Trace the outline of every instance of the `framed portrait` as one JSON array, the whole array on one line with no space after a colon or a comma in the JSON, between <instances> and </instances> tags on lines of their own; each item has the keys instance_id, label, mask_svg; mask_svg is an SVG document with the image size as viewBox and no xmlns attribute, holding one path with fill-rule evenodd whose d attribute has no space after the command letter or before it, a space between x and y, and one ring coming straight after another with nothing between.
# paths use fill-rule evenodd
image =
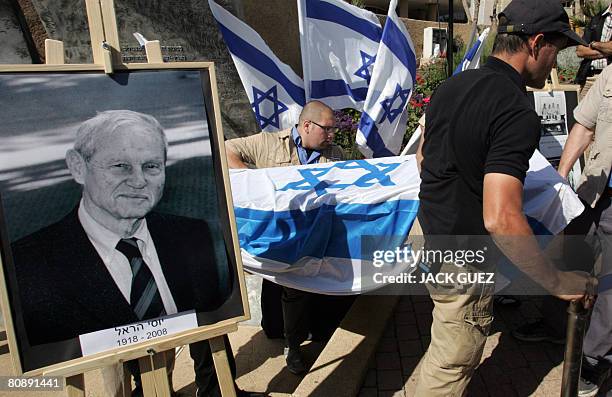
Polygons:
<instances>
[{"instance_id":1,"label":"framed portrait","mask_svg":"<svg viewBox=\"0 0 612 397\"><path fill-rule=\"evenodd\" d=\"M72 375L115 362L145 356L148 349L162 350L219 335L219 329L250 318L235 226L213 63L152 64L118 65L112 75L105 74L99 65L0 65L0 214L2 305L13 360L19 373Z\"/></svg>"},{"instance_id":2,"label":"framed portrait","mask_svg":"<svg viewBox=\"0 0 612 397\"><path fill-rule=\"evenodd\" d=\"M563 85L553 90L540 90L530 89L528 97L540 119L541 131L539 145L539 150L547 159L556 170L558 167L562 152L571 130L575 122L573 111L577 106L579 101L579 94L580 86L576 85ZM577 185L586 160L582 154L579 159L574 165L568 177L571 185L574 189Z\"/></svg>"}]
</instances>

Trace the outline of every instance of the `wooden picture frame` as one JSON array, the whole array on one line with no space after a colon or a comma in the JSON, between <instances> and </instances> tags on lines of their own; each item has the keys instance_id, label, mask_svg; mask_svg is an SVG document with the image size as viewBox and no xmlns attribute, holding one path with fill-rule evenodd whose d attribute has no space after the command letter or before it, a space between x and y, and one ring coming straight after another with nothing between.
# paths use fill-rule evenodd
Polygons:
<instances>
[{"instance_id":1,"label":"wooden picture frame","mask_svg":"<svg viewBox=\"0 0 612 397\"><path fill-rule=\"evenodd\" d=\"M10 133L15 147L30 151L31 156L54 159L54 170L43 180L19 171L6 157L16 153L9 150L0 155L0 175L6 175L0 182L0 203L5 204L7 188L19 190L22 198L32 195L41 185L50 190L61 181L67 184L65 171L59 169L58 155L73 143L63 134L57 135L62 117L68 120L65 124L72 127L94 116L96 112L112 109L129 109L156 116L165 113L167 122L180 125L181 113L177 110L201 114L207 125L212 170L201 170L208 173L215 192L218 224L211 233L215 244L215 253L226 258L228 271L226 281L229 286L221 304L214 311L197 313L198 327L83 356L77 338L40 345L29 345L16 270L20 263L14 263L11 244L37 231L38 227L22 225L11 216L12 206L0 205L0 237L2 241L0 261L0 301L4 315L9 346L17 373L29 376L38 375L70 376L115 363L145 356L152 351L158 352L182 345L219 336L234 330L238 322L250 319L245 283L233 210L214 66L211 62L178 62L169 64L115 64L113 75L104 74L104 65L0 65L0 85L10 85L11 89L3 89L0 95L11 99L13 105L0 110L6 123L0 127L0 140ZM182 139L175 130L176 139L170 139L168 162L172 161L174 146L188 160L202 158L201 145L206 137L196 116L186 128L194 134ZM199 90L204 105L203 109L186 102L189 95L182 91L173 95L175 113L170 112L169 105L163 95L175 87L168 82L173 79L181 79L181 91L187 86L192 93ZM190 178L191 185L173 187L171 197L178 197L186 192L203 190L201 178ZM19 125L26 130L30 125L39 128L41 139L29 139L26 131L10 131L9 125ZM55 96L48 92L47 103L41 105L39 86L44 84L47 90L59 90ZM11 109L19 110L33 119L20 124L16 114L11 114ZM34 169L23 154L14 162L24 169ZM61 193L46 201L46 205L54 206L68 194ZM203 211L200 206L188 205L181 209L189 213ZM169 164L166 169L165 201L169 186L168 181L173 165ZM159 202L169 208L173 205L180 209L181 205L177 201L168 203ZM46 107L48 112L41 118L35 117ZM18 205L26 205L16 196L14 201ZM42 354L56 358L38 359ZM164 121L159 120L165 130L169 128ZM29 186L23 185L24 177L29 181ZM87 285L78 285L82 289L87 289ZM75 108L83 111L71 113ZM111 304L108 311L115 310Z\"/></svg>"}]
</instances>

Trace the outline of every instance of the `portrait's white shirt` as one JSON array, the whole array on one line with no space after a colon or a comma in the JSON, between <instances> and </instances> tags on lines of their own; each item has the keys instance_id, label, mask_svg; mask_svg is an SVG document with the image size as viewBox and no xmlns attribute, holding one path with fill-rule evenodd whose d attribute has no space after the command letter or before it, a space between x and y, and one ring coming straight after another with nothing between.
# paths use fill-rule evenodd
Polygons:
<instances>
[{"instance_id":1,"label":"portrait's white shirt","mask_svg":"<svg viewBox=\"0 0 612 397\"><path fill-rule=\"evenodd\" d=\"M85 209L82 199L78 211L78 218L87 235L125 299L130 303L130 297L132 278L132 270L126 257L115 248L120 240L120 236L107 229L90 216ZM163 273L156 249L146 224L146 219L143 219L139 227L132 237L136 238L142 256L152 273L158 288L167 315L177 313L177 308Z\"/></svg>"}]
</instances>

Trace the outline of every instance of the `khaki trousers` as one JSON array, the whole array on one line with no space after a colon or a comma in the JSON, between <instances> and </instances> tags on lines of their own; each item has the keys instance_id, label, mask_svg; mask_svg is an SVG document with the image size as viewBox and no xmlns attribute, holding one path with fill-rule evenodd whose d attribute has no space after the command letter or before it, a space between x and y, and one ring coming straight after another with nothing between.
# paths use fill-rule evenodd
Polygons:
<instances>
[{"instance_id":1,"label":"khaki trousers","mask_svg":"<svg viewBox=\"0 0 612 397\"><path fill-rule=\"evenodd\" d=\"M418 397L431 397L442 396L447 397L464 396L468 385L480 361L493 318L492 309L494 285L476 285L463 292L451 292L442 294L430 288L430 294L434 304L431 332L431 342L421 364L421 369L415 394ZM444 264L439 272L460 272L465 271L451 264Z\"/></svg>"}]
</instances>

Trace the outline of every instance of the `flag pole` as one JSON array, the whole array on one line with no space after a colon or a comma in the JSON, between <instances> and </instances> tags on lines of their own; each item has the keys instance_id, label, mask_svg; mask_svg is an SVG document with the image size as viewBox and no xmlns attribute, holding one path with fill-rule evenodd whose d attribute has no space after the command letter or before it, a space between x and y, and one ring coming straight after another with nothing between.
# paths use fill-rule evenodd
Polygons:
<instances>
[{"instance_id":1,"label":"flag pole","mask_svg":"<svg viewBox=\"0 0 612 397\"><path fill-rule=\"evenodd\" d=\"M449 0L449 6L448 17L449 15L447 34L447 70L448 78L452 76L454 70L453 63L453 29L454 17L453 0Z\"/></svg>"},{"instance_id":2,"label":"flag pole","mask_svg":"<svg viewBox=\"0 0 612 397\"><path fill-rule=\"evenodd\" d=\"M307 47L306 29L304 25L306 16L307 17L305 4L304 0L298 0L297 2L300 43L302 66L302 75L304 83L305 99L306 102L310 101L310 80L311 82L310 67L311 63L308 58L309 54L308 45Z\"/></svg>"}]
</instances>

